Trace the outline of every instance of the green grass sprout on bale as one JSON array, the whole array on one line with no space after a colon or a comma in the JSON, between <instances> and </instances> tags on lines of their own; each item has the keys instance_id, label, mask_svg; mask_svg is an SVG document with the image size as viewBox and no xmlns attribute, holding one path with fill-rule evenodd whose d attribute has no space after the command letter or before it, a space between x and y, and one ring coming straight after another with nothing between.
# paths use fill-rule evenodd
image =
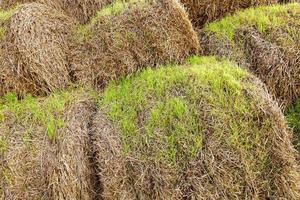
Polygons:
<instances>
[{"instance_id":1,"label":"green grass sprout on bale","mask_svg":"<svg viewBox=\"0 0 300 200\"><path fill-rule=\"evenodd\" d=\"M79 25L77 26L75 31L76 35L80 41L84 40L85 38L89 36L91 29L93 26L99 19L100 18L111 15L117 15L131 6L138 3L139 6L143 6L145 2L145 0L117 0L110 4L99 10L96 14L87 24L83 25Z\"/></svg>"},{"instance_id":2,"label":"green grass sprout on bale","mask_svg":"<svg viewBox=\"0 0 300 200\"><path fill-rule=\"evenodd\" d=\"M146 1L144 0L116 0L111 4L98 11L96 15L92 20L92 21L97 20L98 17L101 17L109 15L115 15L119 13L123 10L127 8L131 5L138 3L139 6L143 6L143 3Z\"/></svg>"},{"instance_id":3,"label":"green grass sprout on bale","mask_svg":"<svg viewBox=\"0 0 300 200\"><path fill-rule=\"evenodd\" d=\"M44 99L35 98L30 95L25 96L23 100L18 100L17 95L10 92L0 99L0 120L3 121L5 120L5 113L11 113L17 121L28 125L28 128L30 128L30 124L38 124L44 127L45 131L49 138L49 139L53 139L55 137L55 133L57 129L63 127L64 125L63 119L57 117L64 109L66 105L73 97L69 92L58 92L51 94L48 98Z\"/></svg>"},{"instance_id":4,"label":"green grass sprout on bale","mask_svg":"<svg viewBox=\"0 0 300 200\"><path fill-rule=\"evenodd\" d=\"M13 14L17 8L12 8L14 9L7 10L3 11L5 10L0 10L0 39L2 39L4 37L6 30L4 26L3 25L4 22L10 19L10 18Z\"/></svg>"},{"instance_id":5,"label":"green grass sprout on bale","mask_svg":"<svg viewBox=\"0 0 300 200\"><path fill-rule=\"evenodd\" d=\"M0 136L0 155L4 153L8 148L8 143L4 137Z\"/></svg>"},{"instance_id":6,"label":"green grass sprout on bale","mask_svg":"<svg viewBox=\"0 0 300 200\"><path fill-rule=\"evenodd\" d=\"M264 32L267 28L271 26L275 27L284 25L287 22L284 20L285 16L290 15L290 11L295 14L299 11L300 7L299 3L289 3L291 4L281 5L260 6L255 8L251 8L241 11L236 12L234 15L229 15L218 21L211 23L207 24L204 28L205 31L214 32L220 37L225 37L228 39L232 40L237 29L245 25L250 26L255 26L260 32Z\"/></svg>"},{"instance_id":7,"label":"green grass sprout on bale","mask_svg":"<svg viewBox=\"0 0 300 200\"><path fill-rule=\"evenodd\" d=\"M0 21L4 21L9 19L13 14L16 9L16 8L8 10L2 11L4 10L0 11Z\"/></svg>"},{"instance_id":8,"label":"green grass sprout on bale","mask_svg":"<svg viewBox=\"0 0 300 200\"><path fill-rule=\"evenodd\" d=\"M298 149L300 146L300 100L298 100L295 104L295 105L288 109L286 113L287 121L289 122L289 126L293 129L295 137L295 145Z\"/></svg>"}]
</instances>

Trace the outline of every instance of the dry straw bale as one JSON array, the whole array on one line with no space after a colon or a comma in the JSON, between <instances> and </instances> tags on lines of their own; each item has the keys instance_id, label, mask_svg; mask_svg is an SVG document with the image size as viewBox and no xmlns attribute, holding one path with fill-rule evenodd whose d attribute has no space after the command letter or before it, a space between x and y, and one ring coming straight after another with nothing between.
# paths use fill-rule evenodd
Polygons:
<instances>
[{"instance_id":1,"label":"dry straw bale","mask_svg":"<svg viewBox=\"0 0 300 200\"><path fill-rule=\"evenodd\" d=\"M93 116L94 108L90 95L76 91L74 92L56 93L44 99L27 96L24 100L18 101L15 95L9 94L2 98L0 103L0 118L1 122L0 127L0 199L24 199L28 200L53 199L92 199L94 196L94 190L89 148L90 139L88 130L90 118Z\"/></svg>"},{"instance_id":2,"label":"dry straw bale","mask_svg":"<svg viewBox=\"0 0 300 200\"><path fill-rule=\"evenodd\" d=\"M299 97L300 93L300 26L299 22L300 18L300 6L297 2L292 4L271 6L262 7L254 9L249 9L223 19L218 22L214 22L205 26L204 30L200 34L200 41L202 49L202 53L206 55L215 55L224 56L239 63L242 66L247 67L266 83L271 94L273 94L281 105L283 109L292 104Z\"/></svg>"},{"instance_id":3,"label":"dry straw bale","mask_svg":"<svg viewBox=\"0 0 300 200\"><path fill-rule=\"evenodd\" d=\"M83 43L79 48L75 48L73 52L71 68L71 73L77 81L92 85L99 87L103 87L109 80L117 78L122 75L130 74L146 66L154 66L161 63L172 62L182 62L188 55L197 53L198 49L198 39L197 35L194 31L186 13L181 5L176 0L165 0L163 1L136 1L123 4L118 2L100 11L96 17L92 19L90 24L79 28L78 31L81 35Z\"/></svg>"},{"instance_id":4,"label":"dry straw bale","mask_svg":"<svg viewBox=\"0 0 300 200\"><path fill-rule=\"evenodd\" d=\"M104 91L103 96L99 102L100 109L94 120L92 132L100 179L103 186L102 198L107 199L296 199L300 199L300 193L299 167L296 162L295 150L291 143L291 136L281 111L266 90L264 85L257 78L233 64L225 60L217 61L214 57L190 58L190 65L165 67L156 70L148 69L130 79L126 79L119 82L110 84Z\"/></svg>"},{"instance_id":5,"label":"dry straw bale","mask_svg":"<svg viewBox=\"0 0 300 200\"><path fill-rule=\"evenodd\" d=\"M56 89L65 88L69 82L68 64L69 38L71 31L73 21L60 11L42 4L36 3L31 3L20 6L10 19L2 46L2 51L4 59L1 59L1 66L7 69L20 84L14 84L14 81L8 79L6 82L7 87L12 89L18 93L30 92L34 94L47 93ZM27 86L25 91L23 91L25 85Z\"/></svg>"},{"instance_id":6,"label":"dry straw bale","mask_svg":"<svg viewBox=\"0 0 300 200\"><path fill-rule=\"evenodd\" d=\"M3 9L8 9L25 3L29 3L33 2L42 3L49 5L55 6L57 8L63 9L67 14L77 19L80 23L84 23L88 22L91 17L95 15L98 10L107 5L113 2L113 0L4 0L0 1L0 8Z\"/></svg>"},{"instance_id":7,"label":"dry straw bale","mask_svg":"<svg viewBox=\"0 0 300 200\"><path fill-rule=\"evenodd\" d=\"M206 23L220 18L229 13L231 13L239 9L241 9L253 6L270 4L277 3L278 3L278 0L181 0L182 4L183 3L187 10L189 14L189 16L195 26L200 27L201 27Z\"/></svg>"}]
</instances>

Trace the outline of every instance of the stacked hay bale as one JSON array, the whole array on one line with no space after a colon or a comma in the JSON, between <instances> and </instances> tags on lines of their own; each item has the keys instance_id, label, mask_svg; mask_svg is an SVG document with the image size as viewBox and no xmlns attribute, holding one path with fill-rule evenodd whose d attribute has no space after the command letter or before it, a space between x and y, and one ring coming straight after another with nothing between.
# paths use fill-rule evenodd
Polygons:
<instances>
[{"instance_id":1,"label":"stacked hay bale","mask_svg":"<svg viewBox=\"0 0 300 200\"><path fill-rule=\"evenodd\" d=\"M153 1L136 1L125 3L118 1L98 12L97 16L88 25L79 27L78 31L80 39L83 41L79 48L74 48L71 67L71 73L75 81L95 86L101 88L110 80L123 75L127 75L137 71L146 66L154 66L158 64L169 62L182 62L188 55L197 53L199 44L197 35L194 31L186 13L181 5L176 0L165 0L161 1L155 0Z\"/></svg>"},{"instance_id":2,"label":"stacked hay bale","mask_svg":"<svg viewBox=\"0 0 300 200\"><path fill-rule=\"evenodd\" d=\"M58 93L53 94L46 98L35 98L28 96L20 102L15 95L9 94L0 99L0 197L2 199L23 199L27 200L34 199L92 199L94 195L93 176L91 167L89 146L90 140L88 129L90 120L94 111L94 105L89 93L82 91L74 91L70 92Z\"/></svg>"},{"instance_id":3,"label":"stacked hay bale","mask_svg":"<svg viewBox=\"0 0 300 200\"><path fill-rule=\"evenodd\" d=\"M195 26L200 27L201 27L206 23L220 18L229 13L231 13L239 9L241 9L253 6L270 4L277 3L278 3L278 0L181 0L182 4L183 3L187 10L189 14L189 16Z\"/></svg>"},{"instance_id":4,"label":"stacked hay bale","mask_svg":"<svg viewBox=\"0 0 300 200\"><path fill-rule=\"evenodd\" d=\"M125 79L109 85L104 91L103 96L99 102L99 113L95 116L93 135L98 168L103 187L102 198L107 199L283 199L300 199L299 171L295 157L295 152L291 143L291 135L287 127L282 113L265 89L264 85L256 78L246 71L227 61L218 61L212 57L199 58L195 57L190 59L191 64L186 66L174 66L161 68L156 70L148 69L130 79Z\"/></svg>"},{"instance_id":5,"label":"stacked hay bale","mask_svg":"<svg viewBox=\"0 0 300 200\"><path fill-rule=\"evenodd\" d=\"M300 18L300 3L292 3L294 4L267 6L254 9L252 8L244 11L238 12L235 15L226 17L218 22L211 23L205 26L204 31L200 33L202 53L208 55L215 55L224 56L236 61L241 65L247 67L266 83L270 92L277 98L283 109L292 104L300 96L300 33L299 35L300 26L299 22Z\"/></svg>"},{"instance_id":6,"label":"stacked hay bale","mask_svg":"<svg viewBox=\"0 0 300 200\"><path fill-rule=\"evenodd\" d=\"M29 92L33 94L47 94L53 90L65 88L69 82L68 64L69 38L71 36L72 28L74 24L72 20L60 11L46 5L37 3L31 3L20 6L10 19L3 41L1 49L2 53L1 65L3 69L7 69L9 76L1 74L4 90L14 91L20 94Z\"/></svg>"}]
</instances>

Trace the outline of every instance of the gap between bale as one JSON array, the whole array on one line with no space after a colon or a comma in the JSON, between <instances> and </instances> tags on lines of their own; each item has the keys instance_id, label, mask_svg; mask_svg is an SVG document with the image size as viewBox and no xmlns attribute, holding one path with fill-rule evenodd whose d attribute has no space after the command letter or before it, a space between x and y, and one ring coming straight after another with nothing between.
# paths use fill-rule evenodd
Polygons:
<instances>
[{"instance_id":1,"label":"gap between bale","mask_svg":"<svg viewBox=\"0 0 300 200\"><path fill-rule=\"evenodd\" d=\"M283 110L294 102L300 96L300 60L300 42L299 33L300 27L298 22L300 8L298 2L293 4L268 6L248 9L237 13L231 16L226 17L219 21L208 24L204 27L204 30L200 32L200 44L202 48L201 52L205 55L214 55L223 56L235 61L244 67L248 68L266 83L271 94L277 99Z\"/></svg>"},{"instance_id":2,"label":"gap between bale","mask_svg":"<svg viewBox=\"0 0 300 200\"><path fill-rule=\"evenodd\" d=\"M93 98L94 94L91 92L79 89L71 92L55 93L46 98L35 98L27 96L22 100L17 100L16 95L8 94L0 100L0 183L1 187L0 194L0 198L8 199L92 199L98 195L95 185L93 164L91 158L89 124L94 113L95 109Z\"/></svg>"},{"instance_id":3,"label":"gap between bale","mask_svg":"<svg viewBox=\"0 0 300 200\"><path fill-rule=\"evenodd\" d=\"M122 79L109 85L105 90L99 102L99 110L94 120L93 137L95 152L103 189L103 199L109 199L257 199L300 199L299 168L296 162L296 154L291 142L291 135L281 112L261 82L246 71L225 60L219 61L212 57L192 57L188 66L175 66L163 67L156 70L148 69L129 79Z\"/></svg>"},{"instance_id":4,"label":"gap between bale","mask_svg":"<svg viewBox=\"0 0 300 200\"><path fill-rule=\"evenodd\" d=\"M121 4L117 2L118 6L113 5L106 9L104 13L100 11L96 17L92 19L90 24L79 28L78 29L79 38L83 41L80 47L74 48L73 55L71 61L71 73L75 81L101 88L106 85L109 80L118 78L119 76L131 74L147 66L154 66L161 63L178 62L182 62L188 55L197 53L198 49L198 38L183 8L177 1L171 0L165 0L163 1L134 1L128 4ZM114 10L115 6L119 8Z\"/></svg>"}]
</instances>

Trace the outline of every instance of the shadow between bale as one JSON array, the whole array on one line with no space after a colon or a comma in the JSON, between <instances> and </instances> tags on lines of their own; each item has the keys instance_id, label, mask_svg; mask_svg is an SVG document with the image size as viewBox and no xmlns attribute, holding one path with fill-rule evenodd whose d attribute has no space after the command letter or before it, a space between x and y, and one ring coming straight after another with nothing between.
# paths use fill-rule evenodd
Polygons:
<instances>
[{"instance_id":1,"label":"shadow between bale","mask_svg":"<svg viewBox=\"0 0 300 200\"><path fill-rule=\"evenodd\" d=\"M264 85L252 75L229 62L223 60L219 61L211 57L199 58L195 57L190 59L191 65L163 67L156 70L148 69L131 78L112 83L105 89L102 97L99 101L99 111L94 119L93 138L99 175L103 186L103 199L281 199L299 199L299 167L296 162L296 154L291 142L291 134L288 129L282 113L266 90Z\"/></svg>"},{"instance_id":2,"label":"shadow between bale","mask_svg":"<svg viewBox=\"0 0 300 200\"><path fill-rule=\"evenodd\" d=\"M201 52L205 55L214 55L223 56L235 61L241 66L248 68L266 83L271 94L277 99L283 110L294 102L300 96L300 63L299 22L299 12L300 8L298 3L292 4L261 7L254 9L250 9L236 13L235 15L226 17L218 22L214 22L205 26L204 30L200 32L200 43L202 48Z\"/></svg>"},{"instance_id":3,"label":"shadow between bale","mask_svg":"<svg viewBox=\"0 0 300 200\"><path fill-rule=\"evenodd\" d=\"M0 176L0 199L43 199L93 199L95 195L94 178L92 163L90 161L90 145L89 124L95 108L90 93L82 91L72 91L74 92L55 93L46 98L35 98L28 96L19 101L15 95L9 94L0 99Z\"/></svg>"},{"instance_id":4,"label":"shadow between bale","mask_svg":"<svg viewBox=\"0 0 300 200\"><path fill-rule=\"evenodd\" d=\"M198 49L198 38L183 8L177 1L171 0L165 0L163 1L135 1L123 4L119 2L101 10L95 18L91 20L90 24L78 28L78 36L83 41L79 47L75 47L71 57L71 73L75 82L91 85L101 89L109 80L118 78L119 76L131 74L147 66L155 66L162 63L176 62L181 63L188 55L197 53Z\"/></svg>"}]
</instances>

